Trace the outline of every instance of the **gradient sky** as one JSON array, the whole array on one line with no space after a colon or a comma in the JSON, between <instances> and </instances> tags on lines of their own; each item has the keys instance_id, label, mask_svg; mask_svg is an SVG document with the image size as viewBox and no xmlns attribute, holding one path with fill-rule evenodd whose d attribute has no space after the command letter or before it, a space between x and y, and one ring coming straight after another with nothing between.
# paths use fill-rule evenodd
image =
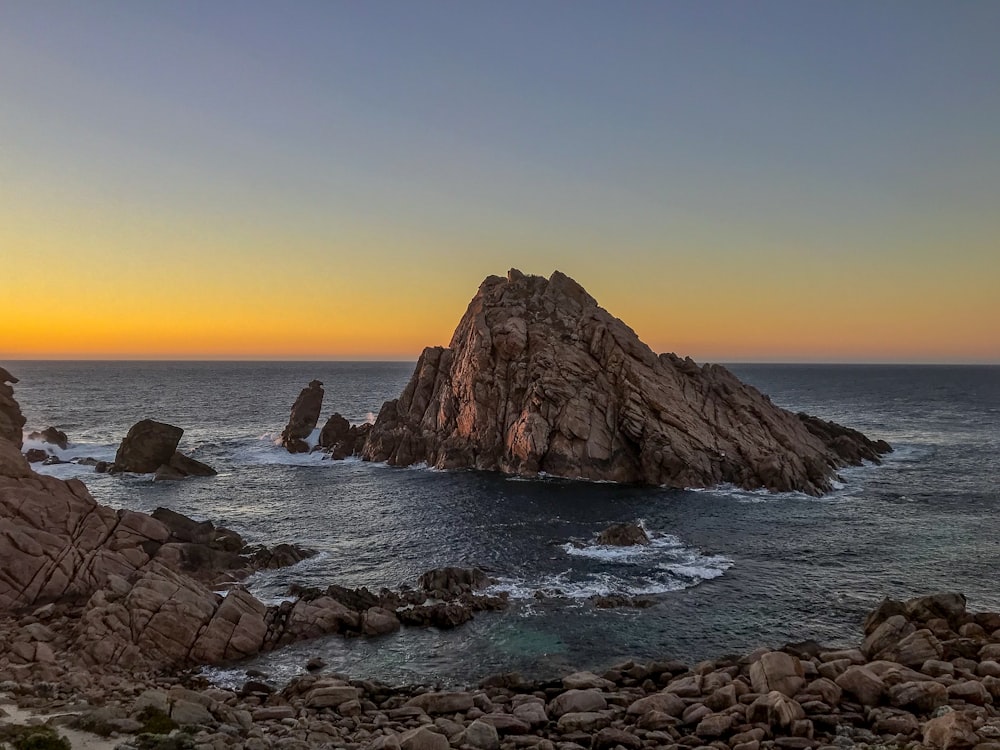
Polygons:
<instances>
[{"instance_id":1,"label":"gradient sky","mask_svg":"<svg viewBox=\"0 0 1000 750\"><path fill-rule=\"evenodd\" d=\"M557 268L575 278L655 349L706 360L1000 362L1000 2L979 1L651 2L429 2L173 2L4 0L0 10L0 358L415 358L424 345L444 344L483 277L512 268L547 276Z\"/></svg>"}]
</instances>

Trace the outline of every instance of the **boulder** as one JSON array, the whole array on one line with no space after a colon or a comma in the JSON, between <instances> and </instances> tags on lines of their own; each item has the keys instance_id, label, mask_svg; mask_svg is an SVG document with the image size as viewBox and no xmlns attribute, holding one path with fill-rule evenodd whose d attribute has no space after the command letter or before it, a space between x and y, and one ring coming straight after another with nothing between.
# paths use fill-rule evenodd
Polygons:
<instances>
[{"instance_id":1,"label":"boulder","mask_svg":"<svg viewBox=\"0 0 1000 750\"><path fill-rule=\"evenodd\" d=\"M398 738L400 750L450 750L451 747L447 737L426 727L419 727L402 733Z\"/></svg>"},{"instance_id":2,"label":"boulder","mask_svg":"<svg viewBox=\"0 0 1000 750\"><path fill-rule=\"evenodd\" d=\"M506 278L491 276L482 283L447 347L425 348L401 397L384 403L361 453L363 459L403 466L421 462L442 469L473 468L533 477L543 473L562 477L639 483L677 488L714 486L723 483L777 491L798 490L815 495L830 490L837 467L875 460L890 447L849 429L777 408L769 399L718 365L701 366L672 354L655 355L626 324L610 315L577 283L558 271L547 279L510 270Z\"/></svg>"},{"instance_id":3,"label":"boulder","mask_svg":"<svg viewBox=\"0 0 1000 750\"><path fill-rule=\"evenodd\" d=\"M218 472L213 468L203 463L181 453L175 451L166 465L178 472L183 476L189 476L202 477L215 476Z\"/></svg>"},{"instance_id":4,"label":"boulder","mask_svg":"<svg viewBox=\"0 0 1000 750\"><path fill-rule=\"evenodd\" d=\"M548 714L555 717L560 717L568 713L576 713L601 711L607 708L607 700L600 691L591 689L584 690L572 689L564 692L555 697L548 706Z\"/></svg>"},{"instance_id":5,"label":"boulder","mask_svg":"<svg viewBox=\"0 0 1000 750\"><path fill-rule=\"evenodd\" d=\"M638 523L618 523L610 526L599 534L597 541L598 545L619 546L650 545L650 540L644 529Z\"/></svg>"},{"instance_id":6,"label":"boulder","mask_svg":"<svg viewBox=\"0 0 1000 750\"><path fill-rule=\"evenodd\" d=\"M684 712L685 704L683 699L672 693L654 693L629 704L627 712L629 716L641 716L652 711L658 711L669 716L679 716Z\"/></svg>"},{"instance_id":7,"label":"boulder","mask_svg":"<svg viewBox=\"0 0 1000 750\"><path fill-rule=\"evenodd\" d=\"M925 745L936 750L954 750L971 747L977 744L978 739L975 733L972 717L965 712L959 711L948 711L942 715L927 722L923 729L923 740Z\"/></svg>"},{"instance_id":8,"label":"boulder","mask_svg":"<svg viewBox=\"0 0 1000 750\"><path fill-rule=\"evenodd\" d=\"M841 689L852 696L865 707L877 706L887 689L882 679L866 666L860 665L852 665L834 680Z\"/></svg>"},{"instance_id":9,"label":"boulder","mask_svg":"<svg viewBox=\"0 0 1000 750\"><path fill-rule=\"evenodd\" d=\"M472 722L464 731L461 736L461 744L480 750L499 750L500 746L500 741L497 728L491 724L477 719Z\"/></svg>"},{"instance_id":10,"label":"boulder","mask_svg":"<svg viewBox=\"0 0 1000 750\"><path fill-rule=\"evenodd\" d=\"M805 718L805 713L799 703L777 691L772 691L757 698L750 705L747 711L747 718L751 723L760 722L765 722L775 727L780 727L786 730L790 729L795 722Z\"/></svg>"},{"instance_id":11,"label":"boulder","mask_svg":"<svg viewBox=\"0 0 1000 750\"><path fill-rule=\"evenodd\" d=\"M146 473L156 472L159 467L170 462L184 433L182 428L149 419L145 419L132 426L120 445L116 454L113 470L117 472Z\"/></svg>"},{"instance_id":12,"label":"boulder","mask_svg":"<svg viewBox=\"0 0 1000 750\"><path fill-rule=\"evenodd\" d=\"M473 696L466 692L442 691L444 692L430 692L421 694L407 701L405 705L419 708L429 714L449 714L467 711L473 707Z\"/></svg>"},{"instance_id":13,"label":"boulder","mask_svg":"<svg viewBox=\"0 0 1000 750\"><path fill-rule=\"evenodd\" d=\"M367 636L371 636L382 635L394 632L400 629L401 624L395 613L381 607L372 607L364 612L361 625L362 633Z\"/></svg>"},{"instance_id":14,"label":"boulder","mask_svg":"<svg viewBox=\"0 0 1000 750\"><path fill-rule=\"evenodd\" d=\"M936 682L926 680L905 682L893 685L889 689L889 700L892 705L901 708L913 710L919 713L927 714L940 706L947 704L949 693L945 686Z\"/></svg>"},{"instance_id":15,"label":"boulder","mask_svg":"<svg viewBox=\"0 0 1000 750\"><path fill-rule=\"evenodd\" d=\"M760 659L750 665L750 674L751 682L754 692L765 693L775 690L788 697L794 697L802 688L805 684L804 671L801 661L796 657L784 652L777 651L763 654Z\"/></svg>"},{"instance_id":16,"label":"boulder","mask_svg":"<svg viewBox=\"0 0 1000 750\"><path fill-rule=\"evenodd\" d=\"M41 431L41 437L44 442L54 445L63 450L67 449L69 443L67 434L53 426L50 426Z\"/></svg>"},{"instance_id":17,"label":"boulder","mask_svg":"<svg viewBox=\"0 0 1000 750\"><path fill-rule=\"evenodd\" d=\"M309 451L309 447L305 440L316 427L321 411L324 394L321 381L313 380L300 393L293 405L288 423L281 434L281 443L290 453L303 453Z\"/></svg>"},{"instance_id":18,"label":"boulder","mask_svg":"<svg viewBox=\"0 0 1000 750\"><path fill-rule=\"evenodd\" d=\"M429 592L439 592L452 596L458 596L485 588L493 582L486 573L478 568L463 568L450 566L430 570L420 575L418 579L418 586L422 589Z\"/></svg>"},{"instance_id":19,"label":"boulder","mask_svg":"<svg viewBox=\"0 0 1000 750\"><path fill-rule=\"evenodd\" d=\"M361 425L352 425L342 416L338 413L334 413L328 419L321 431L319 437L319 446L329 452L333 459L342 459L354 455L363 447L367 434L371 426L367 424Z\"/></svg>"}]
</instances>

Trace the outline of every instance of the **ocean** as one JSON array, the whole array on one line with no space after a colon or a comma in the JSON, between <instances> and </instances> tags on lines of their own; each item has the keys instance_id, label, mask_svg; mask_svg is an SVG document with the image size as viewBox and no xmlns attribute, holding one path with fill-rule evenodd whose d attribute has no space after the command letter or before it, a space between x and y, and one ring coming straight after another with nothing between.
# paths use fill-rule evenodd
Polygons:
<instances>
[{"instance_id":1,"label":"ocean","mask_svg":"<svg viewBox=\"0 0 1000 750\"><path fill-rule=\"evenodd\" d=\"M498 580L495 591L508 591L512 604L505 612L477 614L473 622L452 631L409 629L374 639L327 637L205 673L222 684L239 684L252 667L280 682L302 672L307 659L319 656L334 670L393 683L470 684L490 674L516 670L529 677L549 677L580 669L599 670L628 659L677 658L688 662L811 638L832 646L858 643L862 616L884 596L902 598L943 590L964 592L973 609L1000 609L1000 366L729 365L738 376L766 393L780 406L840 422L894 445L883 464L845 469L835 491L821 498L723 488L683 491L550 479L526 480L473 471L449 472L324 459L320 454L291 456L274 443L301 388L317 378L327 389L321 423L335 410L355 423L373 419L383 401L400 394L414 363L326 362L17 362L4 363L22 381L14 387L31 430L54 425L66 431L72 444L60 456L110 459L131 424L148 417L185 428L180 449L220 470L217 477L154 484L150 477L101 475L77 464L36 466L37 471L84 480L99 503L145 511L163 506L240 531L248 542L305 544L319 554L289 569L258 574L246 582L252 592L268 601L280 601L290 584L389 587L414 583L420 572L441 565L480 565ZM616 550L595 546L596 533L615 521L640 520L654 541L647 550ZM595 609L588 597L598 593L650 594L657 602L648 609Z\"/></svg>"}]
</instances>

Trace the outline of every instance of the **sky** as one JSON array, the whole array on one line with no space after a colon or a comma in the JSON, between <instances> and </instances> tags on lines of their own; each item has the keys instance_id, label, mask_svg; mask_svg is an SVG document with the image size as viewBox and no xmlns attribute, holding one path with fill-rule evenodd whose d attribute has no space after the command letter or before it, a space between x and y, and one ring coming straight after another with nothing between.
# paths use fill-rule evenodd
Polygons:
<instances>
[{"instance_id":1,"label":"sky","mask_svg":"<svg viewBox=\"0 0 1000 750\"><path fill-rule=\"evenodd\" d=\"M962 0L672 1L420 1L174 2L6 0L0 4L0 359L415 359L425 345L444 345L483 278L515 268L547 277L556 268L575 279L653 348L707 361L1000 362L1000 3Z\"/></svg>"}]
</instances>

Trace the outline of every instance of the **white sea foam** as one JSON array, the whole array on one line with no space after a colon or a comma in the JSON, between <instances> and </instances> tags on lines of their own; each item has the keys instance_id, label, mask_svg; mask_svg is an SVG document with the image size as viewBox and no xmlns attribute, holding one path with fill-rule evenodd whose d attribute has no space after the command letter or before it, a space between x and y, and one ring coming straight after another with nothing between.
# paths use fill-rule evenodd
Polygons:
<instances>
[{"instance_id":1,"label":"white sea foam","mask_svg":"<svg viewBox=\"0 0 1000 750\"><path fill-rule=\"evenodd\" d=\"M522 578L500 578L490 591L495 594L506 592L511 599L532 600L538 595L579 600L595 596L616 595L637 596L667 593L688 588L723 575L735 563L730 558L719 555L710 555L686 544L674 535L647 530L651 544L625 547L615 547L593 544L581 547L573 544L560 546L569 557L614 566L613 570L581 570L575 566L556 574L545 575L533 580ZM630 576L627 569L637 570L643 565L645 569Z\"/></svg>"},{"instance_id":2,"label":"white sea foam","mask_svg":"<svg viewBox=\"0 0 1000 750\"><path fill-rule=\"evenodd\" d=\"M22 452L34 449L41 450L65 463L50 464L46 465L40 462L30 464L36 473L66 479L94 474L94 465L78 463L80 460L89 458L99 461L114 461L118 445L81 442L70 442L65 450L56 445L28 437L29 432L24 432Z\"/></svg>"}]
</instances>

